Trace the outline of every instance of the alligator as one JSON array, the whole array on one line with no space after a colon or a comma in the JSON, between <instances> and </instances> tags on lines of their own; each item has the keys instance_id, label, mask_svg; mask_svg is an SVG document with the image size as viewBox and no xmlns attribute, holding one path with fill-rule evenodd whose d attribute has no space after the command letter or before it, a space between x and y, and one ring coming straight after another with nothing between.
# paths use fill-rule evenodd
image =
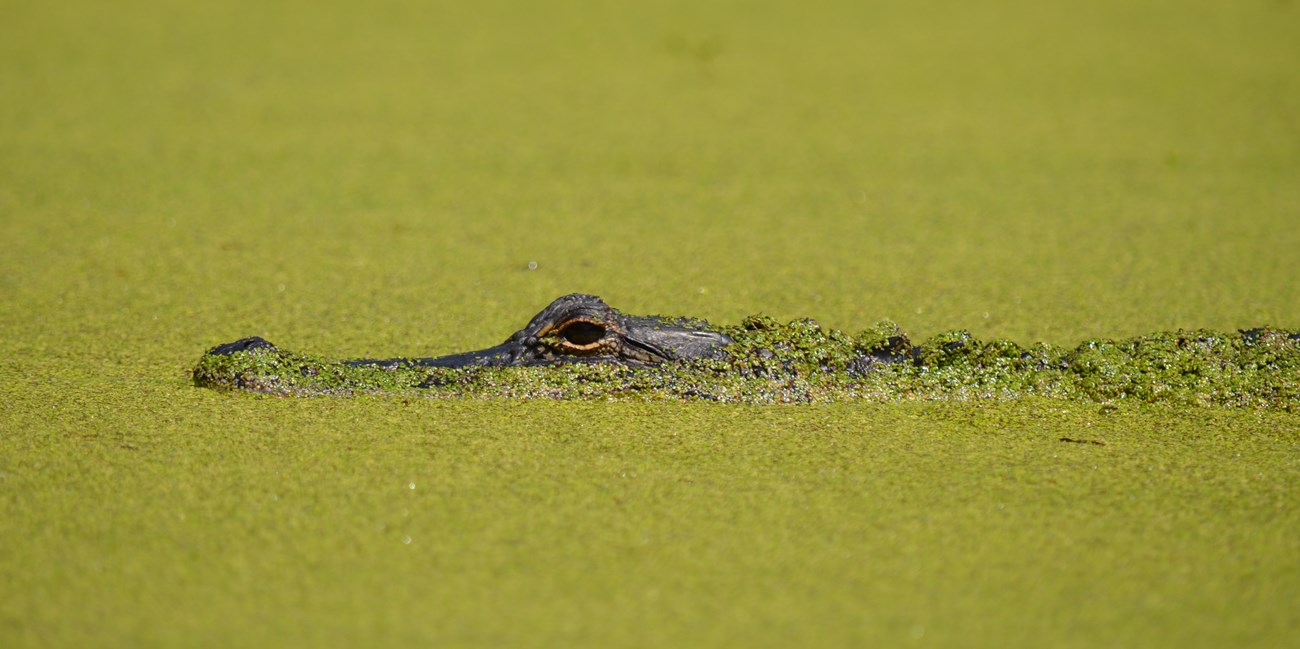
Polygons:
<instances>
[{"instance_id":1,"label":"alligator","mask_svg":"<svg viewBox=\"0 0 1300 649\"><path fill-rule=\"evenodd\" d=\"M719 327L696 318L625 315L594 295L572 294L558 298L500 344L478 350L433 357L333 360L287 351L257 336L208 349L192 373L196 386L286 396L392 394L428 396L681 399L755 403L860 400L879 401L929 399L1015 399L1030 396L1092 400L1107 403L1123 401L1300 409L1300 332L1261 326L1229 333L1205 330L1166 332L1119 340L1089 340L1071 349L1040 343L1026 348L1008 340L979 341L966 331L950 331L915 345L896 324L886 321L853 336L802 319L782 325L767 316L751 316L735 326Z\"/></svg>"}]
</instances>

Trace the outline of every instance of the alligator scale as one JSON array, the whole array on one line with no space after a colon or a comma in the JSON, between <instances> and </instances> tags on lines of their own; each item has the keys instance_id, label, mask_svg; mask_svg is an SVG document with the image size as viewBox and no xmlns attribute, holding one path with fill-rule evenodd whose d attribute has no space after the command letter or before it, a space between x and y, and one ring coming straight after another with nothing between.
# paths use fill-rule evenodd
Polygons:
<instances>
[{"instance_id":1,"label":"alligator scale","mask_svg":"<svg viewBox=\"0 0 1300 649\"><path fill-rule=\"evenodd\" d=\"M763 316L753 316L734 326L720 327L692 318L625 315L595 296L574 294L558 298L502 343L484 349L435 357L334 360L286 351L258 336L210 348L192 373L198 386L285 396L377 394L419 394L436 397L535 397L589 399L684 399L750 403L927 399L1009 399L1038 396L1112 402L1116 400L1294 409L1300 407L1300 333L1267 327L1225 333L1203 330L1170 332L1120 340L1089 340L1072 349L1043 344L1024 347L1003 339L983 343L964 331L949 332L915 345L899 327L888 320L855 335L824 329L809 319L782 324Z\"/></svg>"}]
</instances>

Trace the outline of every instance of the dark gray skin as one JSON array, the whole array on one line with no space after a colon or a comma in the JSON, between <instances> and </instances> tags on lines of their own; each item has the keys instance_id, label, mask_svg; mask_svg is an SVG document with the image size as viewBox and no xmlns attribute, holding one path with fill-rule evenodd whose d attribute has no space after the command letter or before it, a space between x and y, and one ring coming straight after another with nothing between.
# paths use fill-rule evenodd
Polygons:
<instances>
[{"instance_id":1,"label":"dark gray skin","mask_svg":"<svg viewBox=\"0 0 1300 649\"><path fill-rule=\"evenodd\" d=\"M350 365L388 367L407 366L457 368L499 366L531 366L578 362L589 363L611 363L641 367L677 360L716 357L721 349L732 342L731 338L713 330L707 322L695 319L624 315L594 295L571 294L557 299L539 313L523 328L498 345L484 349L432 358L358 359L344 362ZM221 355L274 346L263 338L251 337L213 348L208 354Z\"/></svg>"}]
</instances>

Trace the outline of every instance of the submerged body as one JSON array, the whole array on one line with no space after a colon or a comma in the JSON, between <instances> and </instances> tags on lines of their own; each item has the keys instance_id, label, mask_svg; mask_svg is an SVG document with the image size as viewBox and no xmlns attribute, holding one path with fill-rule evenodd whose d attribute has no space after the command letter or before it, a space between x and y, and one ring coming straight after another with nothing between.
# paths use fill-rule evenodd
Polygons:
<instances>
[{"instance_id":1,"label":"submerged body","mask_svg":"<svg viewBox=\"0 0 1300 649\"><path fill-rule=\"evenodd\" d=\"M1125 340L1092 340L1070 349L1041 344L1026 348L1005 340L982 342L959 330L914 345L896 325L887 321L852 337L806 319L782 325L766 317L751 317L735 327L716 327L698 319L624 315L595 296L575 294L558 298L502 343L480 350L433 357L333 361L287 352L260 338L248 338L209 349L193 372L199 386L283 395L418 393L434 396L589 398L672 398L759 403L846 400L1013 398L1035 395L1108 401L1121 400L1286 408L1300 407L1300 333L1263 327L1231 333L1204 331L1159 333Z\"/></svg>"}]
</instances>

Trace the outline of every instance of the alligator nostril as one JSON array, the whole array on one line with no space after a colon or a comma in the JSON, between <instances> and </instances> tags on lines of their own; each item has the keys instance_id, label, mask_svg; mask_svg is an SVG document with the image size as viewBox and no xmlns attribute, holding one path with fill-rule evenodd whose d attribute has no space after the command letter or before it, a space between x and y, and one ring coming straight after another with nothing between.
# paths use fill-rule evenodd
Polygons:
<instances>
[{"instance_id":1,"label":"alligator nostril","mask_svg":"<svg viewBox=\"0 0 1300 649\"><path fill-rule=\"evenodd\" d=\"M559 331L559 335L568 343L581 347L593 344L604 338L606 331L605 327L599 324L587 321L577 321L566 325Z\"/></svg>"}]
</instances>

